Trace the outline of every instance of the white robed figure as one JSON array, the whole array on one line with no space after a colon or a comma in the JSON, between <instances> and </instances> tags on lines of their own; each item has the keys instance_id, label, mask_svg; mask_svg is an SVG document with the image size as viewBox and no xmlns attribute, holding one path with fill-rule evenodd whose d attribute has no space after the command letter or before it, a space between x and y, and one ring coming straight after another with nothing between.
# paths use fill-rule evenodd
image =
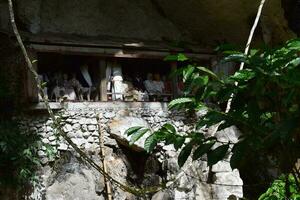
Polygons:
<instances>
[{"instance_id":1,"label":"white robed figure","mask_svg":"<svg viewBox=\"0 0 300 200\"><path fill-rule=\"evenodd\" d=\"M121 65L119 63L115 62L108 62L107 64L106 75L108 82L107 89L110 90L111 88L112 96L112 100L123 100L123 94L125 93L126 87L123 83L123 78Z\"/></svg>"}]
</instances>

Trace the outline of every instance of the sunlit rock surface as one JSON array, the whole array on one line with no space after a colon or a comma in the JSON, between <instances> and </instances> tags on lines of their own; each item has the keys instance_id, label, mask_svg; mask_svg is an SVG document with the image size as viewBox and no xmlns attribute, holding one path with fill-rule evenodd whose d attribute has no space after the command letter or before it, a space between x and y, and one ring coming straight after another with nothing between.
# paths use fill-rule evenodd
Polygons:
<instances>
[{"instance_id":1,"label":"sunlit rock surface","mask_svg":"<svg viewBox=\"0 0 300 200\"><path fill-rule=\"evenodd\" d=\"M65 130L75 144L89 155L97 164L102 165L99 153L100 149L99 142L99 124L101 127L104 144L105 159L109 174L123 184L134 187L158 187L164 183L168 186L162 191L154 192L146 195L148 200L171 199L190 199L223 200L230 196L243 197L242 182L238 170L232 170L228 161L231 155L227 155L225 160L219 162L209 170L205 157L197 161L193 161L189 158L181 170L177 163L178 153L172 145L163 146L149 156L143 149L144 137L135 145L129 145L130 137L125 135L125 131L132 126L144 126L154 130L167 122L174 124L178 131L192 130L192 119L186 117L183 113L167 111L164 103L129 104L123 103L118 104L112 103L94 103L87 107L85 103L67 103L62 110L57 113L63 120ZM41 136L43 142L38 152L43 162L43 166L39 172L39 182L31 196L35 199L44 199L55 200L60 199L64 200L79 199L102 199L106 196L103 176L80 159L78 155L63 139L55 136L55 130L52 126L52 120L45 114L26 116L20 125L25 130L33 130L27 134L37 134ZM236 142L240 132L234 127L230 127L224 130L217 132L216 137L223 142ZM114 199L139 199L134 195L126 192L112 184L113 195ZM47 145L52 146L57 153L52 158L47 156Z\"/></svg>"}]
</instances>

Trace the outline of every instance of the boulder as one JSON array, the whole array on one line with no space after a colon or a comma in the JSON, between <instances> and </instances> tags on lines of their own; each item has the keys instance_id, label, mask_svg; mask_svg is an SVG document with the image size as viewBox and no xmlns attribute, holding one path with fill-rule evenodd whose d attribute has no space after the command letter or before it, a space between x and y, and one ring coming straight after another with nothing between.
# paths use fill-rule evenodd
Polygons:
<instances>
[{"instance_id":1,"label":"boulder","mask_svg":"<svg viewBox=\"0 0 300 200\"><path fill-rule=\"evenodd\" d=\"M131 147L133 150L138 151L144 151L144 144L145 140L149 134L150 133L147 133L131 146L129 146L129 143L131 136L126 135L126 130L132 127L137 126L141 126L147 128L149 128L149 124L143 119L142 118L130 117L126 117L122 118L114 119L109 125L110 135L118 141L124 145Z\"/></svg>"},{"instance_id":2,"label":"boulder","mask_svg":"<svg viewBox=\"0 0 300 200\"><path fill-rule=\"evenodd\" d=\"M238 142L238 138L241 136L241 132L238 130L236 126L232 126L227 128L216 132L215 135L220 142L229 142L236 143Z\"/></svg>"}]
</instances>

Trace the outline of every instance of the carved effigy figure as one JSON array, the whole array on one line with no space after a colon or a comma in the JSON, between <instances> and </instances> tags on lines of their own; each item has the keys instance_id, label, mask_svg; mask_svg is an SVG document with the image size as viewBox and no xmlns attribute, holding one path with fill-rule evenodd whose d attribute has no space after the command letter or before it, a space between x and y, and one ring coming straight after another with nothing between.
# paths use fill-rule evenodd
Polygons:
<instances>
[{"instance_id":1,"label":"carved effigy figure","mask_svg":"<svg viewBox=\"0 0 300 200\"><path fill-rule=\"evenodd\" d=\"M55 84L53 89L52 90L51 95L51 99L55 99L55 101L66 100L74 101L77 97L76 93L71 83L68 79L68 74L61 74L61 72L57 73L56 73L53 78L54 84Z\"/></svg>"},{"instance_id":2,"label":"carved effigy figure","mask_svg":"<svg viewBox=\"0 0 300 200\"><path fill-rule=\"evenodd\" d=\"M106 72L107 84L107 91L112 93L111 99L112 98L111 100L123 100L123 96L125 92L126 87L127 86L123 84L123 79L122 68L120 64L115 61L113 62L107 62Z\"/></svg>"},{"instance_id":3,"label":"carved effigy figure","mask_svg":"<svg viewBox=\"0 0 300 200\"><path fill-rule=\"evenodd\" d=\"M76 93L76 94L80 101L83 101L83 95L82 88L83 88L80 82L78 82L80 81L76 79L76 75L74 74L72 74L72 76L70 80L68 81L68 85L74 89Z\"/></svg>"},{"instance_id":4,"label":"carved effigy figure","mask_svg":"<svg viewBox=\"0 0 300 200\"><path fill-rule=\"evenodd\" d=\"M162 80L164 84L164 92L168 94L171 94L172 92L172 82L170 80L169 81L165 75L163 77L162 75Z\"/></svg>"},{"instance_id":5,"label":"carved effigy figure","mask_svg":"<svg viewBox=\"0 0 300 200\"><path fill-rule=\"evenodd\" d=\"M61 72L59 72L54 74L52 82L53 82L54 86L51 92L50 97L52 101L54 98L57 103L65 94L65 89L63 85L63 78Z\"/></svg>"},{"instance_id":6,"label":"carved effigy figure","mask_svg":"<svg viewBox=\"0 0 300 200\"><path fill-rule=\"evenodd\" d=\"M164 90L164 84L160 77L160 74L154 74L154 76L153 87L155 92L153 93L158 94L162 94Z\"/></svg>"},{"instance_id":7,"label":"carved effigy figure","mask_svg":"<svg viewBox=\"0 0 300 200\"><path fill-rule=\"evenodd\" d=\"M127 101L137 101L137 90L135 90L131 81L127 80L123 82L124 94L124 100Z\"/></svg>"},{"instance_id":8,"label":"carved effigy figure","mask_svg":"<svg viewBox=\"0 0 300 200\"><path fill-rule=\"evenodd\" d=\"M161 81L159 73L154 75L154 79L153 81L153 76L150 72L147 76L147 80L145 81L144 82L145 87L147 92L148 92L149 98L150 101L154 101L159 100L160 97L163 92L164 88L164 83Z\"/></svg>"},{"instance_id":9,"label":"carved effigy figure","mask_svg":"<svg viewBox=\"0 0 300 200\"><path fill-rule=\"evenodd\" d=\"M133 77L133 86L139 91L144 92L146 90L144 85L143 80L139 73L137 74Z\"/></svg>"},{"instance_id":10,"label":"carved effigy figure","mask_svg":"<svg viewBox=\"0 0 300 200\"><path fill-rule=\"evenodd\" d=\"M75 90L72 85L72 84L68 79L68 74L63 74L63 86L65 90L65 94L63 96L64 100L67 100L74 101L78 98L77 97Z\"/></svg>"},{"instance_id":11,"label":"carved effigy figure","mask_svg":"<svg viewBox=\"0 0 300 200\"><path fill-rule=\"evenodd\" d=\"M132 79L131 77L127 76L124 77L125 81L123 83L125 91L124 94L124 100L127 101L143 101L147 100L144 95L145 93L141 88L134 84L135 78Z\"/></svg>"},{"instance_id":12,"label":"carved effigy figure","mask_svg":"<svg viewBox=\"0 0 300 200\"><path fill-rule=\"evenodd\" d=\"M147 80L144 81L144 85L146 89L146 91L150 94L154 94L156 90L154 84L153 77L152 73L148 73L147 76Z\"/></svg>"}]
</instances>

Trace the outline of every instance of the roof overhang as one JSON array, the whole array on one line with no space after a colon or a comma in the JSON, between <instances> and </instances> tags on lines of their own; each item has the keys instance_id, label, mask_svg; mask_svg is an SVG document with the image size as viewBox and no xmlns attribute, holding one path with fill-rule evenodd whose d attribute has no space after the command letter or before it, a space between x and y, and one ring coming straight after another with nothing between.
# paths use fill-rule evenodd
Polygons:
<instances>
[{"instance_id":1,"label":"roof overhang","mask_svg":"<svg viewBox=\"0 0 300 200\"><path fill-rule=\"evenodd\" d=\"M205 49L201 48L196 45L186 45L186 48L174 47L163 41L140 41L136 39L105 38L89 38L77 36L66 36L62 37L55 36L51 35L24 35L24 40L28 47L35 51L39 52L43 52L67 54L71 54L101 56L106 57L129 58L161 59L165 58L167 55L180 53L184 53L188 57L194 59L202 60L206 60L211 58L215 56L214 52L210 49Z\"/></svg>"}]
</instances>

